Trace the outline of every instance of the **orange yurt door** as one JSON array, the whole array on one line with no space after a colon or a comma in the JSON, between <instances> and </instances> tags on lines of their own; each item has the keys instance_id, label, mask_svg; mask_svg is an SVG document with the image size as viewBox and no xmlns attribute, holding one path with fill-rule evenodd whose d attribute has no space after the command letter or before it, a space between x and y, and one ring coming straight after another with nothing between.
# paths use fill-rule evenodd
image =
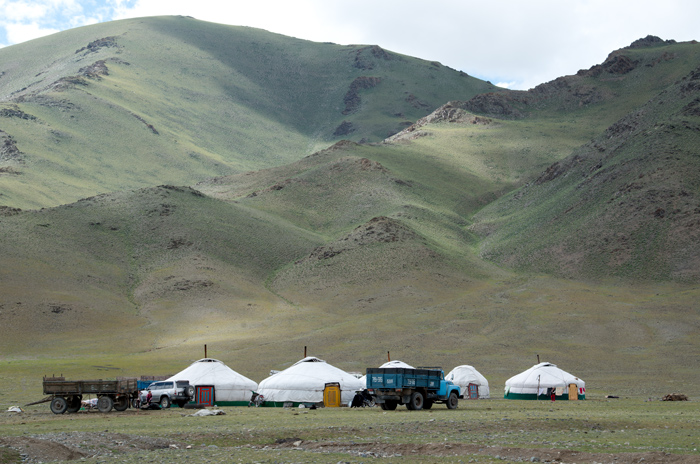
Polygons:
<instances>
[{"instance_id":1,"label":"orange yurt door","mask_svg":"<svg viewBox=\"0 0 700 464\"><path fill-rule=\"evenodd\" d=\"M341 391L339 383L327 383L325 385L323 399L325 407L337 407L341 406Z\"/></svg>"},{"instance_id":2,"label":"orange yurt door","mask_svg":"<svg viewBox=\"0 0 700 464\"><path fill-rule=\"evenodd\" d=\"M569 392L568 391L569 400L578 400L578 389L577 385L572 383L573 384L569 384L568 388Z\"/></svg>"}]
</instances>

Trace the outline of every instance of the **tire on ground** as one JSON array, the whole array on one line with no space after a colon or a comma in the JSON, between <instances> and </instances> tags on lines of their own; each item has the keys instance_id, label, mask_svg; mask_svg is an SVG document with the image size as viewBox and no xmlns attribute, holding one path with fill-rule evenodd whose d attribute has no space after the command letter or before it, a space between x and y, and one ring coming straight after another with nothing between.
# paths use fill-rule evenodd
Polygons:
<instances>
[{"instance_id":1,"label":"tire on ground","mask_svg":"<svg viewBox=\"0 0 700 464\"><path fill-rule=\"evenodd\" d=\"M67 398L67 407L66 412L70 413L74 413L80 410L81 406L82 396L78 395L76 396L72 396Z\"/></svg>"},{"instance_id":2,"label":"tire on ground","mask_svg":"<svg viewBox=\"0 0 700 464\"><path fill-rule=\"evenodd\" d=\"M394 400L386 400L383 408L385 410L396 410L396 409L398 405L398 401Z\"/></svg>"},{"instance_id":3,"label":"tire on ground","mask_svg":"<svg viewBox=\"0 0 700 464\"><path fill-rule=\"evenodd\" d=\"M128 396L124 395L118 397L114 403L114 409L118 411L125 411L129 406L129 400Z\"/></svg>"},{"instance_id":4,"label":"tire on ground","mask_svg":"<svg viewBox=\"0 0 700 464\"><path fill-rule=\"evenodd\" d=\"M456 409L458 406L458 397L457 393L453 391L454 392L451 392L449 396L446 404L448 409Z\"/></svg>"},{"instance_id":5,"label":"tire on ground","mask_svg":"<svg viewBox=\"0 0 700 464\"><path fill-rule=\"evenodd\" d=\"M419 410L423 409L424 401L424 397L422 393L418 391L411 393L410 401L407 405L408 409L415 410Z\"/></svg>"},{"instance_id":6,"label":"tire on ground","mask_svg":"<svg viewBox=\"0 0 700 464\"><path fill-rule=\"evenodd\" d=\"M50 404L51 411L55 414L61 414L65 413L68 407L68 404L66 399L62 397L54 397Z\"/></svg>"},{"instance_id":7,"label":"tire on ground","mask_svg":"<svg viewBox=\"0 0 700 464\"><path fill-rule=\"evenodd\" d=\"M97 408L100 412L104 413L108 413L112 410L114 406L114 402L112 398L108 396L102 396L98 398L97 404Z\"/></svg>"}]
</instances>

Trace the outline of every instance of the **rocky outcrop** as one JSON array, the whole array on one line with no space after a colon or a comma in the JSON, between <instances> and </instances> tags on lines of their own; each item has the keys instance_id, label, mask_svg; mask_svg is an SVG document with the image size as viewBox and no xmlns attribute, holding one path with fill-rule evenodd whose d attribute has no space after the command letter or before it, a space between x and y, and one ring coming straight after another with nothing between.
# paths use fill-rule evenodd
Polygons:
<instances>
[{"instance_id":1,"label":"rocky outcrop","mask_svg":"<svg viewBox=\"0 0 700 464\"><path fill-rule=\"evenodd\" d=\"M355 112L360 107L361 101L359 91L365 89L369 89L377 86L381 82L381 78L375 77L359 76L350 85L349 89L344 98L345 108L341 113L345 115Z\"/></svg>"}]
</instances>

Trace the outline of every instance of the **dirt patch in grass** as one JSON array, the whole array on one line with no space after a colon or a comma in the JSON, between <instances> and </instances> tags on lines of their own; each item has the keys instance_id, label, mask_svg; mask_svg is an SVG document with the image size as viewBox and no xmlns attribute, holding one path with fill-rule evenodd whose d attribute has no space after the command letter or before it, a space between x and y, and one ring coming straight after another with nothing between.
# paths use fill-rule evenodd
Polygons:
<instances>
[{"instance_id":1,"label":"dirt patch in grass","mask_svg":"<svg viewBox=\"0 0 700 464\"><path fill-rule=\"evenodd\" d=\"M281 448L299 448L307 451L341 453L354 455L362 457L384 458L391 457L445 457L479 455L502 460L524 462L545 462L612 463L624 464L641 463L699 463L700 459L695 456L672 455L664 452L638 453L591 453L562 449L539 449L486 446L478 444L444 443L410 444L376 443L353 443L315 442L311 443L287 442L277 446Z\"/></svg>"},{"instance_id":2,"label":"dirt patch in grass","mask_svg":"<svg viewBox=\"0 0 700 464\"><path fill-rule=\"evenodd\" d=\"M106 457L141 451L150 451L160 449L178 448L185 447L168 439L115 433L63 432L57 433L15 437L0 437L0 447L5 447L18 452L24 463L37 463L51 461L69 461L99 456Z\"/></svg>"}]
</instances>

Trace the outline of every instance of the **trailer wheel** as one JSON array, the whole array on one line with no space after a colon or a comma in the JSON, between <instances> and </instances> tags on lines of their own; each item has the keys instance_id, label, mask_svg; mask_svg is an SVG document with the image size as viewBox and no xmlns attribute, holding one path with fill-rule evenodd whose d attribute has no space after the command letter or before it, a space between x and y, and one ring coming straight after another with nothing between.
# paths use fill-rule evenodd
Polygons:
<instances>
[{"instance_id":1,"label":"trailer wheel","mask_svg":"<svg viewBox=\"0 0 700 464\"><path fill-rule=\"evenodd\" d=\"M411 410L422 410L424 403L424 398L421 392L412 392L408 405L407 403L407 408Z\"/></svg>"},{"instance_id":2,"label":"trailer wheel","mask_svg":"<svg viewBox=\"0 0 700 464\"><path fill-rule=\"evenodd\" d=\"M55 414L61 414L65 413L68 407L68 404L65 398L61 397L56 397L50 402L50 407L51 411Z\"/></svg>"},{"instance_id":3,"label":"trailer wheel","mask_svg":"<svg viewBox=\"0 0 700 464\"><path fill-rule=\"evenodd\" d=\"M66 412L71 413L75 413L80 410L81 406L81 404L82 396L78 395L76 396L71 396L67 401L67 408Z\"/></svg>"},{"instance_id":4,"label":"trailer wheel","mask_svg":"<svg viewBox=\"0 0 700 464\"><path fill-rule=\"evenodd\" d=\"M125 411L129 406L129 398L126 396L121 396L117 398L117 399L114 403L114 409L117 411Z\"/></svg>"},{"instance_id":5,"label":"trailer wheel","mask_svg":"<svg viewBox=\"0 0 700 464\"><path fill-rule=\"evenodd\" d=\"M114 402L112 398L108 396L102 396L98 398L97 404L97 408L100 412L104 413L108 413L112 410L114 406Z\"/></svg>"},{"instance_id":6,"label":"trailer wheel","mask_svg":"<svg viewBox=\"0 0 700 464\"><path fill-rule=\"evenodd\" d=\"M458 406L458 396L455 391L451 392L449 396L446 404L448 409L456 409Z\"/></svg>"}]
</instances>

